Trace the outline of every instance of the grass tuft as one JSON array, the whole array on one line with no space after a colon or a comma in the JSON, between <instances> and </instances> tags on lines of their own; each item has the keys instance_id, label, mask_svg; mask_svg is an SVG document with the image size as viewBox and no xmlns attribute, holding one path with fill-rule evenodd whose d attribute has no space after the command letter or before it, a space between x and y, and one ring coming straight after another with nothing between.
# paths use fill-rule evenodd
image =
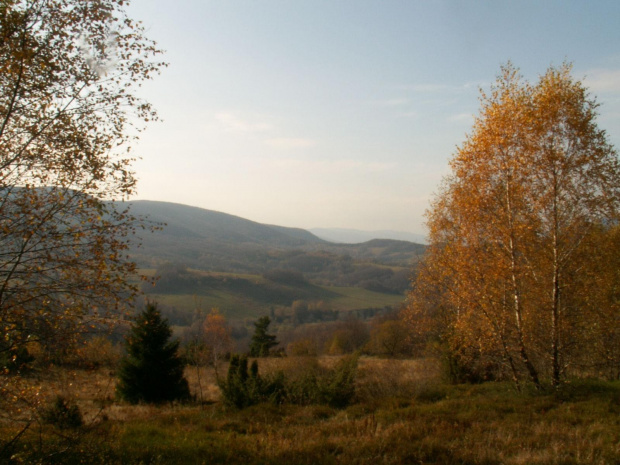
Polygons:
<instances>
[{"instance_id":1,"label":"grass tuft","mask_svg":"<svg viewBox=\"0 0 620 465\"><path fill-rule=\"evenodd\" d=\"M201 381L206 402L185 405L135 406L105 402L107 390L101 388L108 373L95 371L74 373L61 384L88 419L84 427L59 434L55 428L45 425L27 430L12 449L10 457L0 457L1 463L176 464L384 464L418 463L429 464L504 464L508 465L607 464L620 463L620 383L577 379L559 389L518 392L510 384L496 383L451 386L442 384L439 375L433 377L433 363L422 360L387 361L363 357L359 360L355 402L343 409L322 405L277 405L265 402L239 411L225 408L208 385L214 381L213 373L202 372ZM305 371L299 366L335 368L337 359L297 360L291 359L259 360L261 372L267 374L288 369L290 374ZM4 445L20 431L20 426L0 421L0 439ZM38 380L51 389L53 378ZM68 393L67 379L77 389ZM108 421L91 421L106 416Z\"/></svg>"}]
</instances>

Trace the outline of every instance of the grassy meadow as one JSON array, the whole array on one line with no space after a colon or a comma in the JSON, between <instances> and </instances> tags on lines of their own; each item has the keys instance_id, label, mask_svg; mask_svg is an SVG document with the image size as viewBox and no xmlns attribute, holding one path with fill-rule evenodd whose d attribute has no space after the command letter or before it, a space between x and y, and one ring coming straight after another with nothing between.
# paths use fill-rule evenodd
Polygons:
<instances>
[{"instance_id":1,"label":"grassy meadow","mask_svg":"<svg viewBox=\"0 0 620 465\"><path fill-rule=\"evenodd\" d=\"M241 273L208 272L191 270L193 276L213 278L212 286L206 285L197 286L194 293L184 291L159 293L154 290L148 292L148 298L167 307L173 307L188 314L197 309L219 308L229 320L240 320L259 317L269 313L270 309L282 305L289 305L298 298L310 301L325 301L332 309L344 312L372 307L398 306L404 299L404 295L378 292L359 287L316 285L308 283L300 285L281 285L276 287L262 276ZM152 278L157 272L153 269L141 269L140 274Z\"/></svg>"},{"instance_id":2,"label":"grassy meadow","mask_svg":"<svg viewBox=\"0 0 620 465\"><path fill-rule=\"evenodd\" d=\"M227 409L221 401L213 368L188 367L186 373L195 401L188 404L154 406L124 404L115 400L114 391L116 381L114 369L74 370L55 368L32 374L27 380L31 387L40 388L39 403L42 408L50 404L58 393L77 404L85 424L77 429L61 429L45 423L33 423L24 431L24 423L1 422L2 463L175 464L402 464L620 464L620 382L582 381L567 384L558 390L517 392L509 382L450 386L442 382L439 364L434 360L392 360L362 357L359 362L354 403L343 410L317 404L305 406L261 404L242 410ZM304 369L305 364L317 362L309 359L289 357L258 360L262 375L279 371L290 374ZM334 365L338 357L320 357L319 364ZM226 373L226 364L219 366L219 376Z\"/></svg>"}]
</instances>

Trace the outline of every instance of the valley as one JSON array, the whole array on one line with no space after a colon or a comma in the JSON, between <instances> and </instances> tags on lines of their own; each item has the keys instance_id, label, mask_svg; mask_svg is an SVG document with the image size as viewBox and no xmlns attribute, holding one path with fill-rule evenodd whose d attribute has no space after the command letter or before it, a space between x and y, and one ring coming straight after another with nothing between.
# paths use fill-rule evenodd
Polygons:
<instances>
[{"instance_id":1,"label":"valley","mask_svg":"<svg viewBox=\"0 0 620 465\"><path fill-rule=\"evenodd\" d=\"M357 244L336 244L321 239L305 230L262 224L227 214L173 203L148 201L135 201L130 203L132 214L159 228L153 232L139 231L140 247L134 247L130 252L145 276L158 278L154 284L144 283L142 289L147 298L158 302L163 312L174 326L189 326L196 312L218 307L229 320L241 321L275 313L297 301L320 305L329 315L326 319L331 320L352 317L369 318L388 309L397 308L403 301L415 264L425 250L425 245L389 239L376 239Z\"/></svg>"}]
</instances>

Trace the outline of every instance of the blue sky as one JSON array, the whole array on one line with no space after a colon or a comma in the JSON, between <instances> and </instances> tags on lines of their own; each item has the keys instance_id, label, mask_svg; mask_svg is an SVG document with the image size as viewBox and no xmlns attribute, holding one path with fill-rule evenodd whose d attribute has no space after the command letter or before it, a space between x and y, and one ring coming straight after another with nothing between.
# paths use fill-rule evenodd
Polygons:
<instances>
[{"instance_id":1,"label":"blue sky","mask_svg":"<svg viewBox=\"0 0 620 465\"><path fill-rule=\"evenodd\" d=\"M620 1L570 1L274 0L134 0L128 10L131 16L142 21L149 35L165 50L169 67L144 87L143 95L155 105L164 121L151 124L133 150L141 158L135 166L140 181L138 198L176 202L217 210L265 223L304 228L333 227L373 230L387 229L424 233L423 214L448 169L448 160L463 141L479 108L479 90L488 88L504 63L510 60L532 82L550 66L572 61L575 77L583 80L601 104L599 123L617 148L620 142Z\"/></svg>"}]
</instances>

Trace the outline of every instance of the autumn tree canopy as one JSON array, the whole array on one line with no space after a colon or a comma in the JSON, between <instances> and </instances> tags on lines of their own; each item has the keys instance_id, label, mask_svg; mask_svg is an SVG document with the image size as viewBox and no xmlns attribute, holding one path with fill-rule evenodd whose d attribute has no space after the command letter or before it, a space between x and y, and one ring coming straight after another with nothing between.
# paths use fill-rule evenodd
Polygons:
<instances>
[{"instance_id":1,"label":"autumn tree canopy","mask_svg":"<svg viewBox=\"0 0 620 465\"><path fill-rule=\"evenodd\" d=\"M127 258L125 250L136 223L127 211L117 211L108 200L124 198L133 192L136 182L131 166L130 143L146 122L157 117L150 105L136 96L135 88L159 70L162 64L155 59L159 52L154 43L145 38L141 25L126 16L123 0L5 0L0 3L0 325L3 335L0 350L10 350L29 341L53 341L61 331L73 335L81 323L131 301L138 290L126 280L135 267Z\"/></svg>"},{"instance_id":2,"label":"autumn tree canopy","mask_svg":"<svg viewBox=\"0 0 620 465\"><path fill-rule=\"evenodd\" d=\"M471 132L450 163L451 171L427 213L430 245L411 292L406 316L419 336L428 331L447 348L456 370L464 368L482 378L500 375L511 376L517 383L526 378L539 386L543 377L558 385L570 369L593 370L602 363L620 365L620 358L611 359L595 341L619 332L608 329L619 324L617 303L609 296L618 272L603 270L615 252L606 248L617 225L620 202L620 164L616 152L596 123L597 104L582 83L572 78L570 65L549 68L534 85L524 80L511 64L505 65L490 92L481 95L481 109Z\"/></svg>"}]
</instances>

